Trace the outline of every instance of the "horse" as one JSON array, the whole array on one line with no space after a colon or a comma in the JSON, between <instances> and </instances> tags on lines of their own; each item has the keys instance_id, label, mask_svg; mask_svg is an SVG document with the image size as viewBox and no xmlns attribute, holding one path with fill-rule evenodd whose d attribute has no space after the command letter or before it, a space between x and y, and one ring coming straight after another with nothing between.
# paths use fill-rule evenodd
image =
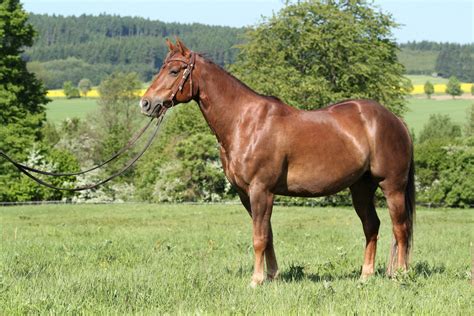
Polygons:
<instances>
[{"instance_id":1,"label":"horse","mask_svg":"<svg viewBox=\"0 0 474 316\"><path fill-rule=\"evenodd\" d=\"M160 70L144 94L139 103L143 114L150 116L161 116L169 107L195 100L219 144L221 161L226 178L235 188L243 205L252 218L253 228L254 269L250 285L254 287L277 278L279 271L274 248L271 220L274 199L276 195L307 197L315 197L331 195L349 187L355 210L361 221L366 240L361 278L365 279L374 274L376 248L380 223L374 204L375 190L380 187L386 199L393 227L393 238L387 272L390 277L396 270L407 271L412 241L415 205L413 145L408 129L402 120L376 101L363 99L353 99L340 102L318 110L304 111L290 106L275 97L262 95L254 91L238 79L211 61L187 48L178 37L175 44L166 39L169 51ZM266 279L264 267L266 261Z\"/></svg>"}]
</instances>

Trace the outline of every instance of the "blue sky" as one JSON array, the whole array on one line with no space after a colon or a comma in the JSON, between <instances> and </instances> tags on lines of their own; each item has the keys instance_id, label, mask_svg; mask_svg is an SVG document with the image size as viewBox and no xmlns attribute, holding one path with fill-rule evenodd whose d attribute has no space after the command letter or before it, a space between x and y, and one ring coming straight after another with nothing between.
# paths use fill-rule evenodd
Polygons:
<instances>
[{"instance_id":1,"label":"blue sky","mask_svg":"<svg viewBox=\"0 0 474 316\"><path fill-rule=\"evenodd\" d=\"M196 22L215 25L242 26L254 25L261 21L262 16L268 16L282 8L284 4L284 0L141 0L22 0L25 9L30 12L39 13L70 15L109 13L125 16L139 16L169 22L191 23ZM446 42L473 43L474 21L474 0L377 0L373 1L385 12L390 12L398 23L402 24L399 29L394 30L394 36L398 42L428 40Z\"/></svg>"}]
</instances>

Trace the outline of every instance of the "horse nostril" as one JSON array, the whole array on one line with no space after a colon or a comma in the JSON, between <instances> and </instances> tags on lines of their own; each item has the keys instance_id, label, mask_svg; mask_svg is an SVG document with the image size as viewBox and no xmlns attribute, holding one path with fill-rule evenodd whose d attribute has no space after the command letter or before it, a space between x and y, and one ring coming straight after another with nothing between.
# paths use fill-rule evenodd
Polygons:
<instances>
[{"instance_id":1,"label":"horse nostril","mask_svg":"<svg viewBox=\"0 0 474 316\"><path fill-rule=\"evenodd\" d=\"M150 108L151 102L146 99L142 99L141 104L142 108L146 111Z\"/></svg>"}]
</instances>

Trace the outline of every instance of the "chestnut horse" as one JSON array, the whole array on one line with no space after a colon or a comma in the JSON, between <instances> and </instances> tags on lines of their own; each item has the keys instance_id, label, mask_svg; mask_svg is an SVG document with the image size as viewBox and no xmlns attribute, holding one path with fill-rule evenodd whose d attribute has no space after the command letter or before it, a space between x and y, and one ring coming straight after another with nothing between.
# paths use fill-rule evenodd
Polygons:
<instances>
[{"instance_id":1,"label":"chestnut horse","mask_svg":"<svg viewBox=\"0 0 474 316\"><path fill-rule=\"evenodd\" d=\"M237 190L242 203L252 218L253 225L254 269L251 285L256 286L264 281L264 257L266 262L267 279L272 280L279 274L273 242L271 219L274 195L313 197L333 194L346 188L350 188L354 207L361 220L366 239L365 255L360 278L366 278L374 273L374 265L378 232L380 223L374 205L374 196L377 186L381 188L386 198L392 222L394 239L387 271L390 276L396 269L407 270L415 210L414 199L414 173L412 141L404 123L384 107L372 100L347 100L315 111L305 111L294 108L273 97L260 95L214 63L188 49L178 38L175 45L167 40L169 52L160 71L140 101L142 112L148 115L160 115L168 108L176 104L195 100L219 143L222 163L226 177Z\"/></svg>"}]
</instances>

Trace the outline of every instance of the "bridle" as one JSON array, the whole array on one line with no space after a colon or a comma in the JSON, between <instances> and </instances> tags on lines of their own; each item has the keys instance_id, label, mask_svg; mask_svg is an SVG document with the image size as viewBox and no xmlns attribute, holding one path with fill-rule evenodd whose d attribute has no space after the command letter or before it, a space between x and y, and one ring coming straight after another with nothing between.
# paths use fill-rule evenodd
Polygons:
<instances>
[{"instance_id":1,"label":"bridle","mask_svg":"<svg viewBox=\"0 0 474 316\"><path fill-rule=\"evenodd\" d=\"M185 83L189 77L190 85L190 91L189 96L192 97L193 95L193 84L192 73L194 69L195 63L195 57L196 53L190 50L190 56L189 61L179 58L172 58L165 60L164 65L163 63L162 69L168 64L172 62L180 62L186 65L186 67L181 78L182 79L178 82L180 78L179 76L175 81L179 83L174 86L171 92L169 102L168 107L164 101L163 106L169 108L175 106L175 102L174 101L177 93L182 91Z\"/></svg>"},{"instance_id":2,"label":"bridle","mask_svg":"<svg viewBox=\"0 0 474 316\"><path fill-rule=\"evenodd\" d=\"M77 191L92 189L97 187L105 183L122 174L130 168L144 153L149 147L156 136L162 121L167 110L175 105L174 101L177 93L182 92L184 85L189 77L190 87L190 97L193 97L193 85L192 74L195 64L195 53L191 51L189 61L179 58L171 58L166 60L163 65L162 69L171 62L177 61L183 63L186 67L181 78L179 76L175 82L179 82L172 89L168 105L162 104L154 109L150 115L152 118L138 133L131 138L124 148L115 153L112 157L101 163L89 169L77 172L65 173L58 173L41 170L19 163L6 154L3 150L0 150L0 157L2 157L15 166L21 172L35 181L43 185L56 190ZM70 176L75 176L85 174L101 167L114 160L133 146L149 127L155 118L158 118L157 126L149 138L142 150L127 162L121 169L105 179L93 184L70 188L64 187L59 187L53 184L39 178L34 174L40 174L53 177Z\"/></svg>"},{"instance_id":3,"label":"bridle","mask_svg":"<svg viewBox=\"0 0 474 316\"><path fill-rule=\"evenodd\" d=\"M52 189L68 191L74 192L79 191L93 189L119 176L132 167L135 162L141 157L150 146L157 135L167 109L165 107L161 115L158 119L155 129L151 134L144 147L119 170L108 177L95 183L85 185L77 187L60 187L39 178L36 174L40 174L53 177L74 176L85 174L99 168L116 159L133 146L144 133L151 125L151 124L156 117L152 116L151 120L128 141L124 148L115 153L112 157L101 163L86 170L75 172L66 173L60 172L49 172L44 170L40 170L20 163L16 161L9 156L2 150L0 150L0 157L2 157L12 164L21 172L36 182ZM156 112L156 108L155 110L152 112Z\"/></svg>"}]
</instances>

